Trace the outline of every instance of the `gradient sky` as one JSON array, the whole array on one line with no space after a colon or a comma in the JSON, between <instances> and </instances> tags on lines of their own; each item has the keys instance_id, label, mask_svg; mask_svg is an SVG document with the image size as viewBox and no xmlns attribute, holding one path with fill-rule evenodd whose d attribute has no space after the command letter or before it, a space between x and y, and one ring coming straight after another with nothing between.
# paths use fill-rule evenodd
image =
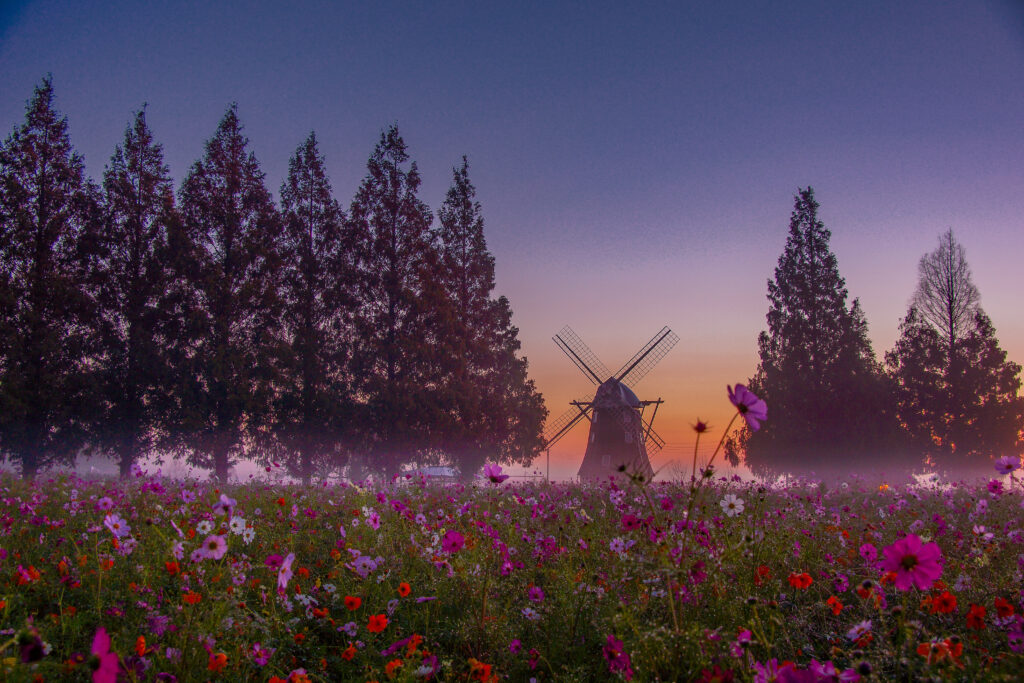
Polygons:
<instances>
[{"instance_id":1,"label":"gradient sky","mask_svg":"<svg viewBox=\"0 0 1024 683\"><path fill-rule=\"evenodd\" d=\"M655 427L670 443L653 461L657 469L690 459L695 418L710 420L716 438L730 416L724 385L745 381L756 369L756 335L765 327L766 287L785 242L795 192L813 185L850 295L860 298L879 357L892 346L916 281L916 263L950 227L965 247L983 303L1011 360L1024 363L1024 323L1019 268L1024 249L1024 7L1015 0L808 2L305 2L0 2L0 129L5 133L23 121L25 102L44 74L53 73L58 108L68 116L72 141L97 180L136 109L148 102L147 118L179 183L233 101L275 197L297 144L315 129L338 199L347 206L365 172L365 162L384 127L396 121L424 178L421 196L434 210L441 204L455 164L467 154L497 265L497 291L509 297L533 377L555 417L591 387L549 339L568 323L613 370L665 324L682 336L677 348L637 387L640 398L666 398ZM573 476L581 459L587 430L581 426L552 452L552 475Z\"/></svg>"}]
</instances>

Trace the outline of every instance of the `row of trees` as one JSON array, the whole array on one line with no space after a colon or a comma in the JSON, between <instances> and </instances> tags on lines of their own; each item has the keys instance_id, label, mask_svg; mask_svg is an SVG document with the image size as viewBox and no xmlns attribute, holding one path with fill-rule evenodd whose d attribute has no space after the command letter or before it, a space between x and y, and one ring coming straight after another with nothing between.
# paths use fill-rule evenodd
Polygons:
<instances>
[{"instance_id":1,"label":"row of trees","mask_svg":"<svg viewBox=\"0 0 1024 683\"><path fill-rule=\"evenodd\" d=\"M123 476L139 458L158 452L184 458L224 479L239 458L283 462L289 472L304 479L342 466L393 473L407 460L450 462L469 474L487 460L528 463L539 450L546 409L527 372L508 300L494 297L494 261L485 244L481 210L463 158L436 218L419 196L420 176L396 127L385 130L367 162L367 173L346 213L335 198L314 134L296 149L276 207L232 105L176 192L143 110L138 112L97 185L86 178L82 158L71 149L66 120L54 109L52 81L45 79L28 102L25 121L0 145L0 451L29 477L48 465L68 464L86 451L113 455Z\"/></svg>"},{"instance_id":2,"label":"row of trees","mask_svg":"<svg viewBox=\"0 0 1024 683\"><path fill-rule=\"evenodd\" d=\"M980 306L964 250L951 230L942 235L937 248L920 259L917 285L894 348L879 363L867 336L867 322L857 299L847 305L848 292L829 244L830 232L818 218L818 207L811 187L797 194L786 246L768 288L768 329L759 335L760 364L749 386L770 405L771 418L759 432L743 431L728 449L734 464L742 456L751 470L760 475L813 471L819 474L846 474L856 470L897 474L930 467L957 476L991 471L991 457L1019 453L1024 443L1024 398L1019 396L1021 366L1007 359L996 338L993 325Z\"/></svg>"}]
</instances>

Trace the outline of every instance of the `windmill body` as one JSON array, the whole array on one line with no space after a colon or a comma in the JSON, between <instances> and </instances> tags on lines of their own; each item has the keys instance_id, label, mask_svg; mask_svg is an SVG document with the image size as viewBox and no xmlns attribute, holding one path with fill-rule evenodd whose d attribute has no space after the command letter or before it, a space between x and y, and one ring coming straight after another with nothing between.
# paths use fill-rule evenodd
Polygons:
<instances>
[{"instance_id":1,"label":"windmill body","mask_svg":"<svg viewBox=\"0 0 1024 683\"><path fill-rule=\"evenodd\" d=\"M648 457L645 435L645 426L641 417L642 403L631 389L614 378L610 378L600 385L594 397L589 437L583 461L578 474L580 478L601 478L625 472L644 475L645 479L653 477L653 470Z\"/></svg>"},{"instance_id":2,"label":"windmill body","mask_svg":"<svg viewBox=\"0 0 1024 683\"><path fill-rule=\"evenodd\" d=\"M548 449L581 421L589 419L590 429L586 451L577 477L589 479L620 475L642 475L646 480L654 476L648 453L659 451L665 442L653 431L653 421L662 399L641 401L632 389L680 339L670 329L664 328L642 348L616 373L612 374L570 328L566 327L552 339L597 388L592 399L573 401L569 411L548 425L544 448ZM653 410L648 420L643 413L652 405Z\"/></svg>"}]
</instances>

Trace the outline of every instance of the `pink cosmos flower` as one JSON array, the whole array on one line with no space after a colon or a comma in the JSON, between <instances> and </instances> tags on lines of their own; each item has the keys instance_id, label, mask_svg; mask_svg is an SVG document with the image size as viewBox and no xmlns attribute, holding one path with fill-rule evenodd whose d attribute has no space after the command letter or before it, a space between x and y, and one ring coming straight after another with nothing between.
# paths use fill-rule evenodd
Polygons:
<instances>
[{"instance_id":1,"label":"pink cosmos flower","mask_svg":"<svg viewBox=\"0 0 1024 683\"><path fill-rule=\"evenodd\" d=\"M295 559L294 553L289 553L282 563L279 570L278 577L278 587L280 591L284 591L293 575L292 565Z\"/></svg>"},{"instance_id":2,"label":"pink cosmos flower","mask_svg":"<svg viewBox=\"0 0 1024 683\"><path fill-rule=\"evenodd\" d=\"M499 484L503 482L509 478L509 475L502 474L502 466L495 464L487 464L484 468L484 476L488 478L492 483Z\"/></svg>"},{"instance_id":3,"label":"pink cosmos flower","mask_svg":"<svg viewBox=\"0 0 1024 683\"><path fill-rule=\"evenodd\" d=\"M995 461L994 466L997 472L1002 475L1007 475L1021 467L1021 459L1017 456L1004 456Z\"/></svg>"},{"instance_id":4,"label":"pink cosmos flower","mask_svg":"<svg viewBox=\"0 0 1024 683\"><path fill-rule=\"evenodd\" d=\"M116 514L109 514L105 517L104 524L111 532L115 537L120 538L127 536L130 533L131 529L125 520Z\"/></svg>"},{"instance_id":5,"label":"pink cosmos flower","mask_svg":"<svg viewBox=\"0 0 1024 683\"><path fill-rule=\"evenodd\" d=\"M276 650L273 648L265 648L261 646L261 643L257 642L252 645L251 655L254 662L260 666L266 666L269 662L270 658Z\"/></svg>"},{"instance_id":6,"label":"pink cosmos flower","mask_svg":"<svg viewBox=\"0 0 1024 683\"><path fill-rule=\"evenodd\" d=\"M218 560L222 558L226 552L227 546L224 536L216 535L211 535L205 539L201 548L201 556L207 559Z\"/></svg>"},{"instance_id":7,"label":"pink cosmos flower","mask_svg":"<svg viewBox=\"0 0 1024 683\"><path fill-rule=\"evenodd\" d=\"M942 573L941 558L941 551L936 543L923 544L918 536L911 533L883 549L882 571L896 573L895 588L904 591L915 585L920 591L929 590Z\"/></svg>"},{"instance_id":8,"label":"pink cosmos flower","mask_svg":"<svg viewBox=\"0 0 1024 683\"><path fill-rule=\"evenodd\" d=\"M265 559L265 566L272 568L278 568L283 564L284 559L281 555L277 554L270 554Z\"/></svg>"},{"instance_id":9,"label":"pink cosmos flower","mask_svg":"<svg viewBox=\"0 0 1024 683\"><path fill-rule=\"evenodd\" d=\"M442 548L446 553L453 554L459 551L464 546L465 540L464 536L460 533L453 530L447 532L442 540Z\"/></svg>"},{"instance_id":10,"label":"pink cosmos flower","mask_svg":"<svg viewBox=\"0 0 1024 683\"><path fill-rule=\"evenodd\" d=\"M92 654L98 658L99 664L93 672L93 683L116 683L119 670L119 659L117 654L110 651L110 637L101 625L95 633L92 648Z\"/></svg>"},{"instance_id":11,"label":"pink cosmos flower","mask_svg":"<svg viewBox=\"0 0 1024 683\"><path fill-rule=\"evenodd\" d=\"M767 420L767 406L765 402L749 391L745 385L737 384L734 391L731 386L727 386L728 393L730 401L744 418L752 431L757 431L760 427L760 422Z\"/></svg>"},{"instance_id":12,"label":"pink cosmos flower","mask_svg":"<svg viewBox=\"0 0 1024 683\"><path fill-rule=\"evenodd\" d=\"M237 501L229 497L225 494L221 494L219 501L213 505L213 509L216 514L221 515L226 513L229 517L232 515L233 511L237 505Z\"/></svg>"}]
</instances>

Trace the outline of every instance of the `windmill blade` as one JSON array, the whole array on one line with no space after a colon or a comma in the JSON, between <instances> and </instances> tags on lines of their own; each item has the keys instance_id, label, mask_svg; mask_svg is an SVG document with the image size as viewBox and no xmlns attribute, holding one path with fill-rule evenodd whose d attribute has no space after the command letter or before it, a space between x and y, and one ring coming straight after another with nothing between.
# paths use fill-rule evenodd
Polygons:
<instances>
[{"instance_id":1,"label":"windmill blade","mask_svg":"<svg viewBox=\"0 0 1024 683\"><path fill-rule=\"evenodd\" d=\"M559 347L593 384L599 385L612 376L610 372L594 353L578 336L569 326L565 326L561 331L552 338Z\"/></svg>"},{"instance_id":2,"label":"windmill blade","mask_svg":"<svg viewBox=\"0 0 1024 683\"><path fill-rule=\"evenodd\" d=\"M679 340L679 336L666 327L664 327L628 361L615 375L616 379L627 386L632 387L642 379L675 345Z\"/></svg>"},{"instance_id":3,"label":"windmill blade","mask_svg":"<svg viewBox=\"0 0 1024 683\"><path fill-rule=\"evenodd\" d=\"M646 446L649 455L659 452L664 447L666 442L654 431L650 423L644 421L646 437Z\"/></svg>"},{"instance_id":4,"label":"windmill blade","mask_svg":"<svg viewBox=\"0 0 1024 683\"><path fill-rule=\"evenodd\" d=\"M544 444L541 450L546 450L558 441L573 428L576 424L589 415L589 413L592 409L592 403L576 401L571 408L546 427L544 435Z\"/></svg>"}]
</instances>

